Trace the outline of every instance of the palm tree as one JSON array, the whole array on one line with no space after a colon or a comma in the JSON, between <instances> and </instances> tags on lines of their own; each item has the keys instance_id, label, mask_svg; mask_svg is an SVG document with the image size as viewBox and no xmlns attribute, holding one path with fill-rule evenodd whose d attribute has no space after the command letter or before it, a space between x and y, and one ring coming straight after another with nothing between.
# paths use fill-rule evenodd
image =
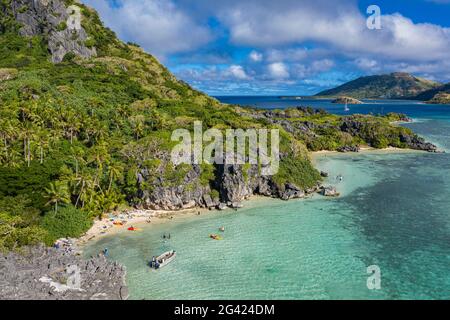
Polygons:
<instances>
[{"instance_id":1,"label":"palm tree","mask_svg":"<svg viewBox=\"0 0 450 320\"><path fill-rule=\"evenodd\" d=\"M103 173L103 165L105 164L109 164L110 157L110 153L109 153L107 144L105 142L101 142L90 150L91 153L89 157L91 163L95 163L97 170L96 178L95 178L94 182L97 183L98 179Z\"/></svg>"},{"instance_id":2,"label":"palm tree","mask_svg":"<svg viewBox=\"0 0 450 320\"><path fill-rule=\"evenodd\" d=\"M17 151L13 149L13 150L10 151L7 160L7 166L15 169L20 168L21 164L21 156L20 152Z\"/></svg>"},{"instance_id":3,"label":"palm tree","mask_svg":"<svg viewBox=\"0 0 450 320\"><path fill-rule=\"evenodd\" d=\"M136 140L140 140L138 139L143 136L145 131L145 117L142 115L138 115L130 118L130 123L132 128L135 135Z\"/></svg>"},{"instance_id":4,"label":"palm tree","mask_svg":"<svg viewBox=\"0 0 450 320\"><path fill-rule=\"evenodd\" d=\"M66 182L58 181L56 182L52 182L49 187L50 188L45 188L46 193L47 193L46 197L49 201L45 204L48 205L54 205L55 207L55 213L59 212L58 211L58 205L61 203L70 203L70 197L67 184Z\"/></svg>"},{"instance_id":5,"label":"palm tree","mask_svg":"<svg viewBox=\"0 0 450 320\"><path fill-rule=\"evenodd\" d=\"M29 167L30 167L31 157L31 142L35 137L35 129L32 123L28 121L26 121L22 123L22 125L21 136L23 140L24 152L24 159L28 166Z\"/></svg>"},{"instance_id":6,"label":"palm tree","mask_svg":"<svg viewBox=\"0 0 450 320\"><path fill-rule=\"evenodd\" d=\"M75 179L76 183L75 188L79 188L79 191L74 191L78 194L75 206L78 207L80 201L82 201L82 207L84 207L86 197L89 192L93 191L94 187L94 184L91 176L87 174L81 174Z\"/></svg>"},{"instance_id":7,"label":"palm tree","mask_svg":"<svg viewBox=\"0 0 450 320\"><path fill-rule=\"evenodd\" d=\"M71 150L72 158L74 159L75 163L75 174L78 179L80 165L84 165L86 162L84 158L84 150L80 147L71 146Z\"/></svg>"},{"instance_id":8,"label":"palm tree","mask_svg":"<svg viewBox=\"0 0 450 320\"><path fill-rule=\"evenodd\" d=\"M8 141L12 139L15 135L15 131L11 121L6 120L2 120L1 122L0 120L0 136L3 142L6 157L8 157Z\"/></svg>"},{"instance_id":9,"label":"palm tree","mask_svg":"<svg viewBox=\"0 0 450 320\"><path fill-rule=\"evenodd\" d=\"M47 149L48 149L49 145L48 132L44 130L40 130L36 135L36 143L39 149L40 164L43 164L44 160L44 150Z\"/></svg>"},{"instance_id":10,"label":"palm tree","mask_svg":"<svg viewBox=\"0 0 450 320\"><path fill-rule=\"evenodd\" d=\"M118 163L115 163L115 162L109 165L109 173L108 171L109 180L108 193L110 192L112 185L113 181L120 179L122 177L123 167L123 166Z\"/></svg>"}]
</instances>

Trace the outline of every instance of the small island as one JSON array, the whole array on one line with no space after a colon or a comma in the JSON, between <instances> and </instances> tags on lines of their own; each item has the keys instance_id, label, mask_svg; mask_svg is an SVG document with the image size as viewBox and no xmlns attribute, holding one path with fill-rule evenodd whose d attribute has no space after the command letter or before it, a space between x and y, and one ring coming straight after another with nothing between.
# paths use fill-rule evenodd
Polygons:
<instances>
[{"instance_id":1,"label":"small island","mask_svg":"<svg viewBox=\"0 0 450 320\"><path fill-rule=\"evenodd\" d=\"M332 101L332 103L337 104L351 104L355 105L357 104L361 104L363 103L359 100L351 97L343 96L342 97L338 97L338 98Z\"/></svg>"},{"instance_id":2,"label":"small island","mask_svg":"<svg viewBox=\"0 0 450 320\"><path fill-rule=\"evenodd\" d=\"M427 103L432 104L450 104L450 93L443 92L439 92L441 93L436 94L431 100L427 101Z\"/></svg>"}]
</instances>

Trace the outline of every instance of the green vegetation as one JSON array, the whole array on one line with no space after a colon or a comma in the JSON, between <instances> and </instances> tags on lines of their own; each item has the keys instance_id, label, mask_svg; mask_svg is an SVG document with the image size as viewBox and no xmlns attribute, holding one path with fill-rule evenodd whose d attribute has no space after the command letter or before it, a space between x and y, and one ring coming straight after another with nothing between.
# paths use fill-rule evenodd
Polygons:
<instances>
[{"instance_id":1,"label":"green vegetation","mask_svg":"<svg viewBox=\"0 0 450 320\"><path fill-rule=\"evenodd\" d=\"M294 126L311 124L311 130L290 132L280 124L270 123L267 118L252 116L259 111L223 105L178 80L152 56L146 53L135 44L125 44L118 40L114 33L102 25L96 12L82 5L82 24L89 36L85 46L96 47L98 56L85 61L71 53L67 54L62 63L55 65L50 62L45 36L27 38L17 35L18 26L13 19L8 1L1 0L0 8L0 250L14 250L26 245L42 242L50 243L59 237L78 237L90 227L94 218L122 206L140 204L137 176L144 168L149 175L141 187L151 192L159 178L163 187L179 186L191 168L188 164L175 167L167 160L174 145L170 138L173 129L184 128L193 130L194 121L201 120L205 128L217 129L274 127L281 128L281 151L283 155L279 172L273 180L283 188L288 181L306 189L317 184L321 177L308 158L308 150L335 149L345 145L367 143L377 147L389 145L402 146L397 137L405 129L388 124L396 117L357 117L364 127L354 134L340 130L345 119L320 111L292 109L281 111ZM212 185L216 175L215 166L202 164L200 182L203 186ZM212 188L211 197L218 198L220 193ZM248 166L243 172L248 180ZM66 5L75 3L67 0Z\"/></svg>"},{"instance_id":2,"label":"green vegetation","mask_svg":"<svg viewBox=\"0 0 450 320\"><path fill-rule=\"evenodd\" d=\"M67 29L67 23L64 21L62 22L57 26L57 30L59 31L63 31Z\"/></svg>"},{"instance_id":3,"label":"green vegetation","mask_svg":"<svg viewBox=\"0 0 450 320\"><path fill-rule=\"evenodd\" d=\"M85 211L79 210L72 206L64 207L56 213L48 213L42 220L42 227L47 231L46 242L51 244L57 239L70 237L74 238L79 237L85 233L92 225L92 220Z\"/></svg>"},{"instance_id":4,"label":"green vegetation","mask_svg":"<svg viewBox=\"0 0 450 320\"><path fill-rule=\"evenodd\" d=\"M434 104L450 104L450 84L447 84L431 90L426 91L414 98L417 100L426 101L426 102Z\"/></svg>"},{"instance_id":5,"label":"green vegetation","mask_svg":"<svg viewBox=\"0 0 450 320\"><path fill-rule=\"evenodd\" d=\"M45 242L48 232L39 225L41 217L38 210L32 207L32 202L25 196L19 196L15 197L0 197L0 252L20 249L23 246L36 244Z\"/></svg>"},{"instance_id":6,"label":"green vegetation","mask_svg":"<svg viewBox=\"0 0 450 320\"><path fill-rule=\"evenodd\" d=\"M432 99L428 101L428 103L435 104L450 104L450 93L443 92L439 92L441 93L436 94Z\"/></svg>"}]
</instances>

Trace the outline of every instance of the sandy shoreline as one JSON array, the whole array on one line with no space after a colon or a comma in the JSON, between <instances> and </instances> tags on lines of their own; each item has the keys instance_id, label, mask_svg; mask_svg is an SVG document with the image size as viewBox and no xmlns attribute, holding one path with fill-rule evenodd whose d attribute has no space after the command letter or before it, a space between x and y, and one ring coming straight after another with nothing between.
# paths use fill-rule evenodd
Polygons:
<instances>
[{"instance_id":1,"label":"sandy shoreline","mask_svg":"<svg viewBox=\"0 0 450 320\"><path fill-rule=\"evenodd\" d=\"M127 229L131 227L141 228L168 222L183 218L196 217L194 216L221 212L217 210L210 210L203 208L194 208L185 210L173 211L147 210L130 210L126 212L117 213L111 213L108 217L101 220L96 219L90 230L84 235L76 240L76 245L81 249L90 242L99 240L104 237L114 235L123 232L134 232ZM360 153L379 152L421 152L416 150L395 148L391 147L384 149L377 149L369 147L362 147ZM339 155L344 153L333 151L324 150L310 153L313 160L317 157L331 155ZM254 201L260 199L268 199L265 197L255 195L247 201ZM118 222L123 222L123 225L114 225Z\"/></svg>"},{"instance_id":2,"label":"sandy shoreline","mask_svg":"<svg viewBox=\"0 0 450 320\"><path fill-rule=\"evenodd\" d=\"M133 227L137 228L139 232L143 227L147 228L172 221L179 221L180 219L191 218L208 214L216 214L229 212L229 211L234 209L228 208L224 211L214 210L216 209L211 210L204 208L193 208L184 210L172 211L150 210L130 210L127 212L117 213L113 213L107 218L101 220L95 219L94 224L88 232L80 238L76 239L75 243L78 249L82 251L83 247L91 242L99 240L107 236L115 235L124 232L134 232L127 229ZM245 202L272 199L266 197L254 195ZM115 225L114 222L126 222L122 225Z\"/></svg>"},{"instance_id":3,"label":"sandy shoreline","mask_svg":"<svg viewBox=\"0 0 450 320\"><path fill-rule=\"evenodd\" d=\"M180 217L191 217L201 215L211 211L203 208L194 208L192 209L188 209L176 211L144 210L130 210L126 212L118 213L111 213L108 218L104 218L101 220L96 219L92 227L82 237L78 238L76 242L77 246L81 248L92 241L96 241L104 237L124 232L134 232L127 229L133 227L139 229L144 226L158 225L159 224L168 222ZM114 223L122 223L117 225Z\"/></svg>"},{"instance_id":4,"label":"sandy shoreline","mask_svg":"<svg viewBox=\"0 0 450 320\"><path fill-rule=\"evenodd\" d=\"M371 147L361 147L359 153L363 153L376 152L393 152L397 153L402 152L402 153L421 152L426 152L424 151L417 150L411 149L406 149L391 147L386 148L382 149L378 149ZM337 152L339 151L320 150L322 151L318 151L312 152L310 153L312 157L316 156L325 155L333 155L331 154L337 155L341 154L345 154L347 153ZM346 154L352 154L349 151L349 153ZM354 153L354 154L358 154L358 153Z\"/></svg>"}]
</instances>

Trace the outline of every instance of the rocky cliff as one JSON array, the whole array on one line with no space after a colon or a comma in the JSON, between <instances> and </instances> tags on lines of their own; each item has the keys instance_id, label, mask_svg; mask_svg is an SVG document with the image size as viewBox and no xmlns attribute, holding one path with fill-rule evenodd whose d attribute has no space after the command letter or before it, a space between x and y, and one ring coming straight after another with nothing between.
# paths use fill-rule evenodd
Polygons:
<instances>
[{"instance_id":1,"label":"rocky cliff","mask_svg":"<svg viewBox=\"0 0 450 320\"><path fill-rule=\"evenodd\" d=\"M222 104L179 80L155 58L136 45L120 41L113 32L104 26L95 10L71 0L2 0L0 5L0 134L2 141L0 152L0 197L21 205L24 209L14 213L8 205L0 209L10 229L23 229L33 234L28 238L36 241L78 236L82 229L71 230L71 225L57 225L61 220L47 199L63 195L65 204L58 203L78 225L88 226L91 219L125 206L173 210L195 207L240 207L242 201L255 194L284 199L300 198L317 190L322 178L309 159L309 151L326 150L358 151L358 145L370 145L376 148L391 146L430 149L410 131L390 124L401 118L366 116L342 117L307 108L267 111ZM215 128L223 134L227 129L280 129L280 160L278 172L272 176L263 176L257 165L175 165L169 157L174 144L171 138L173 131L184 128L193 133L195 122L201 122L204 129ZM13 237L6 242L8 248L15 248L18 241Z\"/></svg>"},{"instance_id":2,"label":"rocky cliff","mask_svg":"<svg viewBox=\"0 0 450 320\"><path fill-rule=\"evenodd\" d=\"M125 283L126 269L119 264L107 261L103 255L88 260L84 260L74 254L52 248L39 247L25 248L23 253L10 253L6 255L0 255L0 300L128 300L128 290Z\"/></svg>"},{"instance_id":3,"label":"rocky cliff","mask_svg":"<svg viewBox=\"0 0 450 320\"><path fill-rule=\"evenodd\" d=\"M320 183L315 186L306 189L302 189L293 183L288 183L281 185L275 182L272 176L265 176L260 174L260 168L256 165L248 165L227 164L225 165L214 165L215 177L208 186L201 182L202 169L198 166L194 165L182 179L182 183L175 186L168 186L165 182L163 176L153 179L146 168L142 169L138 175L137 181L139 190L138 197L141 201L135 205L146 209L161 210L175 210L188 209L197 207L214 209L222 209L226 207L237 208L242 207L242 202L255 195L277 198L288 200L299 198L303 198L308 194L313 193L319 189Z\"/></svg>"},{"instance_id":4,"label":"rocky cliff","mask_svg":"<svg viewBox=\"0 0 450 320\"><path fill-rule=\"evenodd\" d=\"M44 35L48 40L48 47L51 53L53 62L56 63L62 62L67 53L72 53L80 57L89 58L97 55L95 47L88 47L89 42L89 38L85 30L81 25L81 13L79 8L75 6L66 6L63 0L11 0L11 7L13 14L20 27L20 34L24 36L31 36Z\"/></svg>"}]
</instances>

